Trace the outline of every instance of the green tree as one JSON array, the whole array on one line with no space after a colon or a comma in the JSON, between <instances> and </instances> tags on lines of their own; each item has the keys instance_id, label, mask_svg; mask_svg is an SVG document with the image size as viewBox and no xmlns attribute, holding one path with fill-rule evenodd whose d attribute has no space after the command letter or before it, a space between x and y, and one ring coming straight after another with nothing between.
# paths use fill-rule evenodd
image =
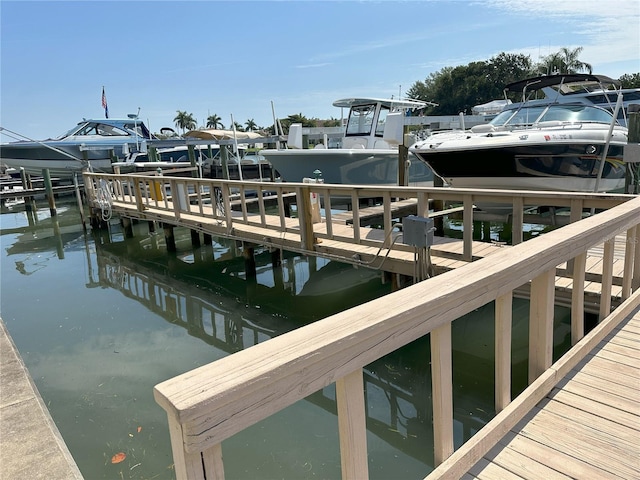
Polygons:
<instances>
[{"instance_id":1,"label":"green tree","mask_svg":"<svg viewBox=\"0 0 640 480\"><path fill-rule=\"evenodd\" d=\"M542 74L549 74L578 73L584 71L590 74L592 73L592 65L588 63L580 61L578 57L583 52L583 47L577 47L573 50L563 46L559 51L546 56L538 66L538 71Z\"/></svg>"},{"instance_id":2,"label":"green tree","mask_svg":"<svg viewBox=\"0 0 640 480\"><path fill-rule=\"evenodd\" d=\"M183 135L186 130L191 130L196 128L197 123L193 116L193 114L178 110L175 118L174 119L175 124L177 128L182 129Z\"/></svg>"},{"instance_id":3,"label":"green tree","mask_svg":"<svg viewBox=\"0 0 640 480\"><path fill-rule=\"evenodd\" d=\"M243 126L239 123L235 121L233 123L233 127L234 127L236 131L240 131L240 132L244 131L244 130Z\"/></svg>"},{"instance_id":4,"label":"green tree","mask_svg":"<svg viewBox=\"0 0 640 480\"><path fill-rule=\"evenodd\" d=\"M245 123L246 131L250 131L250 132L258 129L258 127L254 120L255 119L248 119Z\"/></svg>"},{"instance_id":5,"label":"green tree","mask_svg":"<svg viewBox=\"0 0 640 480\"><path fill-rule=\"evenodd\" d=\"M216 114L214 114L207 117L206 127L208 128L217 129L224 129L224 125L221 121L221 117L220 117Z\"/></svg>"},{"instance_id":6,"label":"green tree","mask_svg":"<svg viewBox=\"0 0 640 480\"><path fill-rule=\"evenodd\" d=\"M491 101L498 98L503 98L503 89L506 84L525 78L532 74L532 63L529 56L520 54L508 54L503 52L487 61L473 62L465 66L446 67L438 72L433 73L422 82L417 82L407 90L407 96L414 99L433 102L439 105L432 107L427 107L424 113L436 115L449 115L461 112L470 114L473 106Z\"/></svg>"},{"instance_id":7,"label":"green tree","mask_svg":"<svg viewBox=\"0 0 640 480\"><path fill-rule=\"evenodd\" d=\"M640 88L640 73L634 73L632 74L624 74L618 79L621 83L622 88Z\"/></svg>"}]
</instances>

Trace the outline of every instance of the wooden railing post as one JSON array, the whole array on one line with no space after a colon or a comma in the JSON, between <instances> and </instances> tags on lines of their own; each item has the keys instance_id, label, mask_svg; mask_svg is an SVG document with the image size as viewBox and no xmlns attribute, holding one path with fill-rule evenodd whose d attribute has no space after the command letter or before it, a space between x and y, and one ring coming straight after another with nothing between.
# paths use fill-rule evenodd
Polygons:
<instances>
[{"instance_id":1,"label":"wooden railing post","mask_svg":"<svg viewBox=\"0 0 640 480\"><path fill-rule=\"evenodd\" d=\"M530 384L551 366L553 353L553 331L554 309L555 279L555 267L534 278L531 282L530 307L529 330L529 363L528 376Z\"/></svg>"},{"instance_id":2,"label":"wooden railing post","mask_svg":"<svg viewBox=\"0 0 640 480\"><path fill-rule=\"evenodd\" d=\"M496 413L501 411L511 402L511 360L512 316L512 292L502 295L495 300L495 403Z\"/></svg>"},{"instance_id":3,"label":"wooden railing post","mask_svg":"<svg viewBox=\"0 0 640 480\"><path fill-rule=\"evenodd\" d=\"M202 457L200 453L188 453L185 449L183 438L183 434L182 425L172 415L168 415L168 420L171 445L174 463L174 468L177 480L205 480L209 480L209 476L205 476L203 469ZM222 477L211 477L217 479L224 478L224 474ZM221 453L220 455L220 466L222 461ZM218 470L222 469L221 465Z\"/></svg>"},{"instance_id":4,"label":"wooden railing post","mask_svg":"<svg viewBox=\"0 0 640 480\"><path fill-rule=\"evenodd\" d=\"M359 200L358 191L356 190L351 194L352 210L353 215L352 218L353 223L352 223L354 235L354 240L356 243L360 243L360 223Z\"/></svg>"},{"instance_id":5,"label":"wooden railing post","mask_svg":"<svg viewBox=\"0 0 640 480\"><path fill-rule=\"evenodd\" d=\"M136 206L138 211L142 211L144 210L144 206L141 189L140 186L140 182L134 180L133 184L135 195Z\"/></svg>"},{"instance_id":6,"label":"wooden railing post","mask_svg":"<svg viewBox=\"0 0 640 480\"><path fill-rule=\"evenodd\" d=\"M524 201L523 197L516 197L513 199L512 214L512 245L517 245L523 242L524 206Z\"/></svg>"},{"instance_id":7,"label":"wooden railing post","mask_svg":"<svg viewBox=\"0 0 640 480\"><path fill-rule=\"evenodd\" d=\"M454 451L453 436L453 405L452 380L451 323L447 323L431 331L431 348L432 387L433 409L434 449L434 461L437 466L448 458Z\"/></svg>"},{"instance_id":8,"label":"wooden railing post","mask_svg":"<svg viewBox=\"0 0 640 480\"><path fill-rule=\"evenodd\" d=\"M392 222L391 207L391 198L389 192L384 192L383 197L383 226L385 235L383 243L383 247L390 247L391 243Z\"/></svg>"},{"instance_id":9,"label":"wooden railing post","mask_svg":"<svg viewBox=\"0 0 640 480\"><path fill-rule=\"evenodd\" d=\"M635 247L634 264L633 273L632 288L634 291L640 288L640 224L636 226L635 244L629 248Z\"/></svg>"},{"instance_id":10,"label":"wooden railing post","mask_svg":"<svg viewBox=\"0 0 640 480\"><path fill-rule=\"evenodd\" d=\"M231 193L229 184L225 182L221 186L222 196L224 207L224 213L226 225L226 229L228 233L231 233L233 229L233 221L231 205L230 197Z\"/></svg>"},{"instance_id":11,"label":"wooden railing post","mask_svg":"<svg viewBox=\"0 0 640 480\"><path fill-rule=\"evenodd\" d=\"M639 239L636 234L637 230L636 226L627 230L625 240L625 253L624 268L622 289L621 296L622 300L625 300L630 297L632 290L632 284L636 251L635 246Z\"/></svg>"},{"instance_id":12,"label":"wooden railing post","mask_svg":"<svg viewBox=\"0 0 640 480\"><path fill-rule=\"evenodd\" d=\"M613 237L604 242L603 257L602 263L603 265L601 283L600 308L599 311L599 321L601 321L608 316L611 311L612 298L613 266L615 243L615 237Z\"/></svg>"},{"instance_id":13,"label":"wooden railing post","mask_svg":"<svg viewBox=\"0 0 640 480\"><path fill-rule=\"evenodd\" d=\"M473 239L473 197L470 195L463 195L463 200L463 260L471 262L473 253L472 249Z\"/></svg>"},{"instance_id":14,"label":"wooden railing post","mask_svg":"<svg viewBox=\"0 0 640 480\"><path fill-rule=\"evenodd\" d=\"M574 345L582 339L584 335L584 292L586 269L587 252L585 251L577 256L572 260L573 264L572 302L571 309L571 331L572 345Z\"/></svg>"},{"instance_id":15,"label":"wooden railing post","mask_svg":"<svg viewBox=\"0 0 640 480\"><path fill-rule=\"evenodd\" d=\"M338 416L342 474L342 479L368 479L368 459L366 437L366 417L364 397L363 377L362 370L359 369L336 381L336 399Z\"/></svg>"},{"instance_id":16,"label":"wooden railing post","mask_svg":"<svg viewBox=\"0 0 640 480\"><path fill-rule=\"evenodd\" d=\"M311 251L314 249L315 240L314 237L313 222L311 208L311 201L310 197L311 191L310 187L305 186L298 189L297 196L298 212L301 242L301 248Z\"/></svg>"}]
</instances>

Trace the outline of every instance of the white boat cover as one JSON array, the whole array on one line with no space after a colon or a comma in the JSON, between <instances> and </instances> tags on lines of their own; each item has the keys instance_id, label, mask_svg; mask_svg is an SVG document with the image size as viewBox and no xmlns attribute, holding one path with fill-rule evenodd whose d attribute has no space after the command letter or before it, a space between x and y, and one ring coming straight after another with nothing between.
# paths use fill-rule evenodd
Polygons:
<instances>
[{"instance_id":1,"label":"white boat cover","mask_svg":"<svg viewBox=\"0 0 640 480\"><path fill-rule=\"evenodd\" d=\"M236 131L234 135L234 130L210 129L199 129L187 132L184 136L187 137L196 138L204 140L215 139L219 140L224 139L252 139L261 138L262 136L255 132L248 132Z\"/></svg>"}]
</instances>

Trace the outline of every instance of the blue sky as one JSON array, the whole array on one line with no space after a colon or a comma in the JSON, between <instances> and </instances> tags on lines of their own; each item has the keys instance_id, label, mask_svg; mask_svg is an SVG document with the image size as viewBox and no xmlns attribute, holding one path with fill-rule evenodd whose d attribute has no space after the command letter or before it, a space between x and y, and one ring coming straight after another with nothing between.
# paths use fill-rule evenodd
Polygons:
<instances>
[{"instance_id":1,"label":"blue sky","mask_svg":"<svg viewBox=\"0 0 640 480\"><path fill-rule=\"evenodd\" d=\"M340 110L331 104L336 99L354 96L397 97L417 82L447 66L466 65L504 52L529 54L534 61L563 47L584 47L580 60L593 64L594 72L616 78L623 74L640 72L640 2L636 0L528 0L513 0L249 1L12 1L0 0L0 126L31 138L42 139L62 134L83 118L104 118L100 95L104 85L111 118L138 112L155 133L165 126L173 127L177 110L188 111L202 124L208 115L217 114L228 127L232 118L241 125L251 118L260 126L273 125L272 104L278 118L300 113L310 118L340 118Z\"/></svg>"}]
</instances>

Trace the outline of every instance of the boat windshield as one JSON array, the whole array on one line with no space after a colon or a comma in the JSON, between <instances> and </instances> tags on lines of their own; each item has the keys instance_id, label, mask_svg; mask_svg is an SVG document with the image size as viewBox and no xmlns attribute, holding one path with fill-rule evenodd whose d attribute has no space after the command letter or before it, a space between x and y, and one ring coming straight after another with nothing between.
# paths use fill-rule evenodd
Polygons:
<instances>
[{"instance_id":1,"label":"boat windshield","mask_svg":"<svg viewBox=\"0 0 640 480\"><path fill-rule=\"evenodd\" d=\"M346 135L369 135L372 127L375 113L375 104L370 105L353 106L350 111L346 131Z\"/></svg>"},{"instance_id":2,"label":"boat windshield","mask_svg":"<svg viewBox=\"0 0 640 480\"><path fill-rule=\"evenodd\" d=\"M89 136L94 135L112 137L116 137L120 136L125 137L135 137L137 135L142 138L149 139L151 138L150 132L142 122L136 122L132 121L123 123L119 125L97 121L85 121L80 123L64 134L57 138L62 139L72 136Z\"/></svg>"},{"instance_id":3,"label":"boat windshield","mask_svg":"<svg viewBox=\"0 0 640 480\"><path fill-rule=\"evenodd\" d=\"M521 128L530 126L540 122L553 121L579 123L603 123L610 124L612 120L612 115L607 110L592 106L579 104L575 105L567 104L555 104L553 105L539 105L505 110L498 114L490 123L497 127L502 127Z\"/></svg>"},{"instance_id":4,"label":"boat windshield","mask_svg":"<svg viewBox=\"0 0 640 480\"><path fill-rule=\"evenodd\" d=\"M74 135L88 135L111 136L131 136L131 133L125 130L114 125L97 122L88 122L80 129Z\"/></svg>"}]
</instances>

